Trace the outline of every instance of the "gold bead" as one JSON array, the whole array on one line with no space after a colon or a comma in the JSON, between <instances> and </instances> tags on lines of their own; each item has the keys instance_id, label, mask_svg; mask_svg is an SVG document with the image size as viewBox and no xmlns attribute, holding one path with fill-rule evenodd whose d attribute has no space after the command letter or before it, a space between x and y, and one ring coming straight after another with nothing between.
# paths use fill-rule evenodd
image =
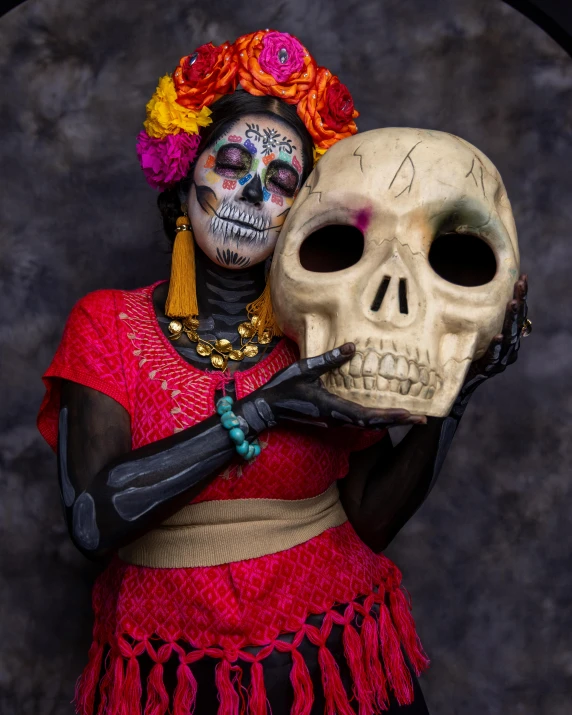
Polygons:
<instances>
[{"instance_id":1,"label":"gold bead","mask_svg":"<svg viewBox=\"0 0 572 715\"><path fill-rule=\"evenodd\" d=\"M226 368L228 361L228 357L213 353L211 356L211 363L215 368L223 370Z\"/></svg>"},{"instance_id":2,"label":"gold bead","mask_svg":"<svg viewBox=\"0 0 572 715\"><path fill-rule=\"evenodd\" d=\"M229 353L233 349L230 341L226 339L221 339L216 341L214 349L222 353Z\"/></svg>"},{"instance_id":3,"label":"gold bead","mask_svg":"<svg viewBox=\"0 0 572 715\"><path fill-rule=\"evenodd\" d=\"M180 335L183 329L183 326L181 322L177 320L172 320L168 325L168 329L172 336L173 335Z\"/></svg>"},{"instance_id":4,"label":"gold bead","mask_svg":"<svg viewBox=\"0 0 572 715\"><path fill-rule=\"evenodd\" d=\"M205 357L211 355L213 351L213 347L209 343L202 341L200 341L196 348L198 354Z\"/></svg>"},{"instance_id":5,"label":"gold bead","mask_svg":"<svg viewBox=\"0 0 572 715\"><path fill-rule=\"evenodd\" d=\"M188 318L183 321L184 327L190 330L196 330L199 326L199 320L195 318Z\"/></svg>"},{"instance_id":6,"label":"gold bead","mask_svg":"<svg viewBox=\"0 0 572 715\"><path fill-rule=\"evenodd\" d=\"M243 352L246 357L253 357L257 355L258 353L258 348L256 345L252 344L248 344L243 348Z\"/></svg>"},{"instance_id":7,"label":"gold bead","mask_svg":"<svg viewBox=\"0 0 572 715\"><path fill-rule=\"evenodd\" d=\"M242 338L251 338L256 332L252 324L248 322L244 322L239 325L237 330L239 334Z\"/></svg>"}]
</instances>

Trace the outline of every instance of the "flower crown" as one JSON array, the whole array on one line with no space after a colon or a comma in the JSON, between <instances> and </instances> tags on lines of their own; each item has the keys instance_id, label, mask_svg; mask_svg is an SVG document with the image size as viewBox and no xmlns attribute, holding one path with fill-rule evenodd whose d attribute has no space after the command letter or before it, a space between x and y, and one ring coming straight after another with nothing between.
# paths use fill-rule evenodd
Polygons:
<instances>
[{"instance_id":1,"label":"flower crown","mask_svg":"<svg viewBox=\"0 0 572 715\"><path fill-rule=\"evenodd\" d=\"M314 162L336 142L358 132L354 119L359 116L347 87L327 69L318 66L306 48L292 35L269 30L262 30L242 36L232 44L226 42L216 48L212 43L204 44L191 54L182 58L173 74L162 77L153 96L146 106L147 118L137 140L137 152L142 169L149 184L156 189L164 190L186 176L200 144L199 128L212 123L210 107L221 96L234 92L238 87L256 96L273 96L295 106L314 142Z\"/></svg>"}]
</instances>

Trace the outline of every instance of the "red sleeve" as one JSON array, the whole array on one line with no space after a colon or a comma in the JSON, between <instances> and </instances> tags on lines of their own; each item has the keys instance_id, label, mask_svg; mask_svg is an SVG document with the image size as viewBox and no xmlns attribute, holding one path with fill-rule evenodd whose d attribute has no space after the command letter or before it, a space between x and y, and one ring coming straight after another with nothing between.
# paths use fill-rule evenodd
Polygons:
<instances>
[{"instance_id":1,"label":"red sleeve","mask_svg":"<svg viewBox=\"0 0 572 715\"><path fill-rule=\"evenodd\" d=\"M89 294L77 302L68 318L60 345L48 369L42 378L47 390L40 408L37 422L39 431L54 450L57 444L57 436L60 400L61 379L66 379L90 387L111 397L129 411L129 403L117 330L116 290L101 290Z\"/></svg>"}]
</instances>

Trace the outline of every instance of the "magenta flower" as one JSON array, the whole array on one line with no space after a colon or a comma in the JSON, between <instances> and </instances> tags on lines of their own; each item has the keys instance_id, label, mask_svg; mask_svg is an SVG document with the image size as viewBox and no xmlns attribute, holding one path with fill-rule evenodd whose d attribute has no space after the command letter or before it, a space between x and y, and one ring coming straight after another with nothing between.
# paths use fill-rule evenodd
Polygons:
<instances>
[{"instance_id":1,"label":"magenta flower","mask_svg":"<svg viewBox=\"0 0 572 715\"><path fill-rule=\"evenodd\" d=\"M184 132L174 135L169 135L164 138L151 138L145 131L141 131L137 138L137 152L142 170L148 183L155 189L164 190L186 176L190 166L196 155L200 140L200 135L190 135Z\"/></svg>"},{"instance_id":2,"label":"magenta flower","mask_svg":"<svg viewBox=\"0 0 572 715\"><path fill-rule=\"evenodd\" d=\"M304 48L298 40L287 33L273 32L268 33L263 40L263 48L258 58L259 65L264 71L272 76L278 83L282 83L288 79L292 74L300 71L304 65Z\"/></svg>"}]
</instances>

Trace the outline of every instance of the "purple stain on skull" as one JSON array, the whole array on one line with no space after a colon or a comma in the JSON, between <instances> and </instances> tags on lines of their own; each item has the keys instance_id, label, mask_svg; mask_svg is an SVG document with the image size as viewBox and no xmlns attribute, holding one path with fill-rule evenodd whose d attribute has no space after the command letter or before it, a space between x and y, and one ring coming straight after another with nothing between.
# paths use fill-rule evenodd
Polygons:
<instances>
[{"instance_id":1,"label":"purple stain on skull","mask_svg":"<svg viewBox=\"0 0 572 715\"><path fill-rule=\"evenodd\" d=\"M257 153L257 149L254 145L250 140L251 139L247 139L244 143L244 145L251 154L255 154Z\"/></svg>"},{"instance_id":2,"label":"purple stain on skull","mask_svg":"<svg viewBox=\"0 0 572 715\"><path fill-rule=\"evenodd\" d=\"M358 230L363 233L367 230L371 220L372 210L371 208L365 208L358 211L355 222L355 225Z\"/></svg>"}]
</instances>

